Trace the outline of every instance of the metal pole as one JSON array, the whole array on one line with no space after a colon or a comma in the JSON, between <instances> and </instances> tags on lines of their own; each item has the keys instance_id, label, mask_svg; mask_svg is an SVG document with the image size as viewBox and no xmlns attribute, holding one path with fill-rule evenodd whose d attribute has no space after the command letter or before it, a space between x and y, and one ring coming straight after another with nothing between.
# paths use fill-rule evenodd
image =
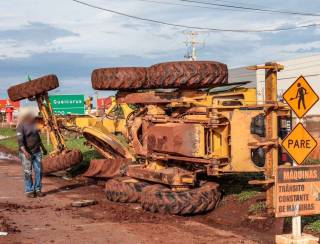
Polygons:
<instances>
[{"instance_id":1,"label":"metal pole","mask_svg":"<svg viewBox=\"0 0 320 244\"><path fill-rule=\"evenodd\" d=\"M300 238L302 234L301 231L301 216L296 216L292 218L292 233L293 239L295 239Z\"/></svg>"},{"instance_id":2,"label":"metal pole","mask_svg":"<svg viewBox=\"0 0 320 244\"><path fill-rule=\"evenodd\" d=\"M300 238L302 234L301 229L302 229L301 226L301 216L294 216L296 217L292 217L292 235L293 239ZM297 165L295 161L293 161L293 166L296 167ZM296 124L300 122L300 121L297 117L296 122ZM297 209L299 206L299 204L297 204L296 207ZM295 210L298 211L298 209Z\"/></svg>"},{"instance_id":3,"label":"metal pole","mask_svg":"<svg viewBox=\"0 0 320 244\"><path fill-rule=\"evenodd\" d=\"M282 69L278 68L278 63L266 63L265 66L267 67L265 71L265 94L266 104L277 106L277 73ZM278 149L275 147L271 147L266 153L265 174L268 179L273 179L278 168ZM277 139L278 135L278 128L277 113L273 108L266 111L266 135L267 139L271 141ZM268 212L273 214L275 203L274 193L275 189L274 186L272 186L266 190L267 198L266 203Z\"/></svg>"}]
</instances>

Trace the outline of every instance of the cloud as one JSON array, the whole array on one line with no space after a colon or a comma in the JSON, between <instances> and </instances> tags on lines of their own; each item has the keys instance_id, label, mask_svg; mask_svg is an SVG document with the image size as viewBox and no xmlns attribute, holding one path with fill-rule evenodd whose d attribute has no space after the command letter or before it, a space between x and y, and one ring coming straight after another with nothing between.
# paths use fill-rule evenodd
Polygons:
<instances>
[{"instance_id":1,"label":"cloud","mask_svg":"<svg viewBox=\"0 0 320 244\"><path fill-rule=\"evenodd\" d=\"M72 36L78 36L78 34L62 28L58 28L52 25L36 22L31 22L26 25L21 26L14 29L0 30L0 59L3 59L13 57L27 57L34 53L39 53L46 52L49 50L54 50L54 47L51 45L54 40Z\"/></svg>"},{"instance_id":2,"label":"cloud","mask_svg":"<svg viewBox=\"0 0 320 244\"><path fill-rule=\"evenodd\" d=\"M88 94L92 95L93 91L91 87L91 74L94 69L103 67L126 66L149 66L155 63L163 61L159 58L146 58L141 56L125 55L116 57L89 55L80 53L51 52L47 53L36 53L27 58L16 58L0 59L0 97L7 97L6 91L9 86L27 81L28 74L33 79L49 74L56 74L60 81L61 87L56 91L63 93L67 93L71 94L80 93ZM164 57L167 60L174 60L177 55L176 53L168 53L168 56Z\"/></svg>"},{"instance_id":3,"label":"cloud","mask_svg":"<svg viewBox=\"0 0 320 244\"><path fill-rule=\"evenodd\" d=\"M135 20L79 5L72 1L42 0L12 0L0 2L1 13L0 21L0 96L5 94L2 84L8 85L24 80L27 74L36 77L50 73L57 73L62 81L62 88L70 92L74 90L92 91L90 86L84 86L84 81L89 81L92 69L99 67L151 65L153 63L184 59L186 51L184 29L171 27ZM198 44L197 52L199 59L216 60L227 63L230 67L261 63L271 60L282 60L295 55L314 53L319 51L319 29L311 28L283 32L251 33L201 32L197 40L206 44ZM320 20L313 17L238 11L230 11L219 9L210 9L150 3L134 0L85 0L99 6L142 17L180 24L217 28L240 29L270 29L304 24L315 23ZM261 7L279 9L294 10L305 12L313 12L320 7L319 0L309 0L307 5L297 0L282 2L270 0L267 5ZM249 6L256 5L258 1L249 0L241 2ZM176 4L180 1L169 1Z\"/></svg>"},{"instance_id":4,"label":"cloud","mask_svg":"<svg viewBox=\"0 0 320 244\"><path fill-rule=\"evenodd\" d=\"M37 44L41 44L46 43L61 37L72 36L77 36L79 35L68 30L56 27L48 24L37 22L31 22L26 25L18 29L0 30L0 40L9 40L17 42L32 42Z\"/></svg>"}]
</instances>

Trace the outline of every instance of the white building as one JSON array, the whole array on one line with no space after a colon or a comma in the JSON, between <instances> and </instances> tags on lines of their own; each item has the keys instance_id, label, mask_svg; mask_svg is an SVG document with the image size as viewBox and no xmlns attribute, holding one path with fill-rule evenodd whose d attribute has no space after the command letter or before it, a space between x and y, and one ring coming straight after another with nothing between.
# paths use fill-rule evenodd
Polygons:
<instances>
[{"instance_id":1,"label":"white building","mask_svg":"<svg viewBox=\"0 0 320 244\"><path fill-rule=\"evenodd\" d=\"M273 61L278 63L284 65L284 70L278 73L278 96L282 97L283 92L301 75L303 75L317 94L320 96L320 54L311 56L298 58L283 61L279 60ZM258 101L263 102L264 100L264 87L265 71L263 70L251 71L246 69L246 67L241 67L237 68L230 69L229 76L229 82L252 81L252 83L248 86L257 88L257 96ZM308 113L308 115L320 115L320 100Z\"/></svg>"}]
</instances>

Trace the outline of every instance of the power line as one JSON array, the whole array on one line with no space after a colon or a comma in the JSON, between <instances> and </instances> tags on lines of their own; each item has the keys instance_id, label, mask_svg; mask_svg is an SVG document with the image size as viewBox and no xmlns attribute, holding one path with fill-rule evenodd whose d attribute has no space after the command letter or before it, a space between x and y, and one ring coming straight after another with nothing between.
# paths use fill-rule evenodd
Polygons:
<instances>
[{"instance_id":1,"label":"power line","mask_svg":"<svg viewBox=\"0 0 320 244\"><path fill-rule=\"evenodd\" d=\"M295 76L291 77L286 77L276 79L278 80L286 80L291 79L295 80L298 78ZM320 73L314 73L316 74L312 74L302 75L305 77L313 77L320 76ZM265 80L257 80L257 82L265 82ZM232 84L231 82L230 84Z\"/></svg>"},{"instance_id":2,"label":"power line","mask_svg":"<svg viewBox=\"0 0 320 244\"><path fill-rule=\"evenodd\" d=\"M314 62L314 64L312 65L304 66L300 66L295 68L291 68L296 66L292 65L288 65L286 66L290 68L289 69L285 69L285 71L289 71L298 70L305 69L309 68L318 67L320 66L320 63ZM302 62L301 64L303 64Z\"/></svg>"},{"instance_id":3,"label":"power line","mask_svg":"<svg viewBox=\"0 0 320 244\"><path fill-rule=\"evenodd\" d=\"M220 2L230 4L235 4L240 5L244 6L242 5L250 6L254 6L262 8L266 7L261 5L256 4L252 4L251 2L251 4L247 4L242 2L229 1L221 0L212 0L215 2Z\"/></svg>"},{"instance_id":4,"label":"power line","mask_svg":"<svg viewBox=\"0 0 320 244\"><path fill-rule=\"evenodd\" d=\"M224 11L242 12L245 11L254 11L250 8L252 7L247 7L251 9L236 8L231 8L224 6L222 6L214 5L218 7L214 7L206 6L207 5L212 5L214 4L210 3L197 2L199 1L196 2L204 5L204 6L198 5L192 5L188 4L176 3L166 1L146 0L138 0L136 1L145 2L158 4L165 5L180 6L187 7L204 9L208 9ZM271 11L273 12L266 11L262 11L262 13L270 14L279 13L279 12L275 12L276 10ZM218 2L236 4L240 4L236 2L223 1L215 1ZM280 14L284 14L285 13L281 11L280 10ZM261 7L261 5L258 5L254 4L254 6L258 6ZM303 13L304 16L310 13ZM320 16L320 15L316 15L315 13L315 16ZM312 16L314 15L311 12ZM242 5L244 4L242 3L241 3ZM237 7L239 6L234 6ZM178 1L180 0L176 0Z\"/></svg>"},{"instance_id":5,"label":"power line","mask_svg":"<svg viewBox=\"0 0 320 244\"><path fill-rule=\"evenodd\" d=\"M180 0L178 1L184 2L195 3L207 5L217 6L229 8L246 10L262 12L277 13L283 14L298 15L306 16L319 17L320 15L320 14L310 13L301 12L293 11L278 10L270 9L259 8L242 6L238 5L239 6L228 4L223 4L207 2L192 0Z\"/></svg>"},{"instance_id":6,"label":"power line","mask_svg":"<svg viewBox=\"0 0 320 244\"><path fill-rule=\"evenodd\" d=\"M81 1L77 0L70 0L72 1L85 6L97 9L115 14L142 21L145 21L158 24L175 27L188 29L201 30L211 31L224 32L230 32L251 33L272 32L282 31L293 30L302 28L315 27L320 26L320 24L316 23L312 24L303 25L292 27L281 28L269 29L262 29L258 30L248 29L232 29L212 28L208 27L190 26L182 24L176 24L163 21L146 18L141 17L128 14L110 9L105 8L101 7Z\"/></svg>"},{"instance_id":7,"label":"power line","mask_svg":"<svg viewBox=\"0 0 320 244\"><path fill-rule=\"evenodd\" d=\"M251 71L249 70L247 74L243 73L241 73L233 75L232 76L236 78L240 78L242 79L246 78L250 78L254 75L255 77L256 75L255 71ZM284 72L289 71L294 71L299 72L299 70L305 69L311 67L316 67L320 65L315 65L313 66L309 66L293 69L284 69ZM311 74L307 75L304 75L305 77L316 76L320 75L320 74ZM278 80L288 79L291 78L289 79L293 78L297 78L295 77L289 77L287 78L279 78ZM254 73L249 73L249 72L253 72Z\"/></svg>"},{"instance_id":8,"label":"power line","mask_svg":"<svg viewBox=\"0 0 320 244\"><path fill-rule=\"evenodd\" d=\"M320 73L316 73L314 74L309 74L303 76L305 77L311 77L320 76ZM277 80L282 80L293 79L297 79L297 77L283 77L285 78L280 78Z\"/></svg>"},{"instance_id":9,"label":"power line","mask_svg":"<svg viewBox=\"0 0 320 244\"><path fill-rule=\"evenodd\" d=\"M147 0L146 0L136 0L142 2L154 3L164 5L180 6L187 7L195 8L206 9L218 10L227 11L241 12L243 10L235 9L230 9L215 7L206 6L194 5L178 3L174 3L166 1Z\"/></svg>"}]
</instances>

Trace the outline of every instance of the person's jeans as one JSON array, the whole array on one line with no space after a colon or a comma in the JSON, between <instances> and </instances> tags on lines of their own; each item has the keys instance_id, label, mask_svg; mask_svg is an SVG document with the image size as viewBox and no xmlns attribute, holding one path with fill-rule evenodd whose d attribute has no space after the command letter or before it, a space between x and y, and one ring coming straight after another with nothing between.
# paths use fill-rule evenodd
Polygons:
<instances>
[{"instance_id":1,"label":"person's jeans","mask_svg":"<svg viewBox=\"0 0 320 244\"><path fill-rule=\"evenodd\" d=\"M24 178L25 192L28 193L36 191L41 191L42 185L42 175L41 162L42 156L41 152L37 153L31 154L31 160L27 159L25 155L21 153L20 151L19 156L21 160L23 168ZM32 168L34 169L35 177L35 181L33 184L32 173Z\"/></svg>"}]
</instances>

